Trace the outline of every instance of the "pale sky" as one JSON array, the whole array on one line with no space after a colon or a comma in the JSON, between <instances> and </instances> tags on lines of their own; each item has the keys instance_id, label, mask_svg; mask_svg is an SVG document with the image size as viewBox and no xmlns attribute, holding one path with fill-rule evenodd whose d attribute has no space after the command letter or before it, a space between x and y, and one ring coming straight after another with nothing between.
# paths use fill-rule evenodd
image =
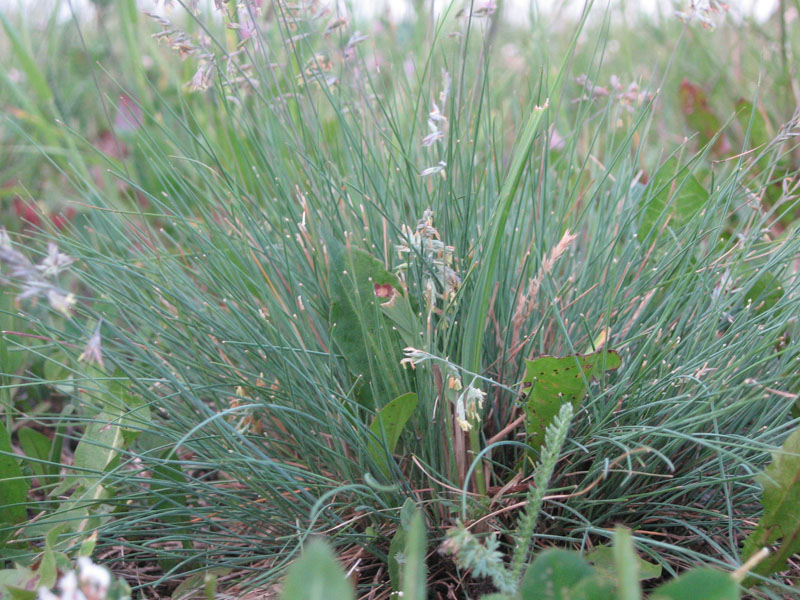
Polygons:
<instances>
[{"instance_id":1,"label":"pale sky","mask_svg":"<svg viewBox=\"0 0 800 600\"><path fill-rule=\"evenodd\" d=\"M567 12L575 15L579 14L584 0L494 0L499 4L504 1L506 17L516 18L520 16L527 17L532 3L538 10L547 13L566 5ZM355 0L348 3L365 16L382 12L388 7L395 17L402 18L410 9L411 2L407 0ZM660 8L666 15L678 9L688 10L691 0L626 0L624 3L628 9L640 11L647 14L656 14ZM726 0L732 11L744 15L753 15L759 20L765 20L774 11L780 0ZM436 12L440 11L449 4L451 0L434 0ZM595 0L594 9L602 11L608 0ZM619 5L623 0L612 0L613 4ZM476 5L481 1L475 0Z\"/></svg>"},{"instance_id":2,"label":"pale sky","mask_svg":"<svg viewBox=\"0 0 800 600\"><path fill-rule=\"evenodd\" d=\"M516 19L527 17L532 2L540 12L548 13L563 5L567 5L567 12L577 15L584 0L496 0L497 4L505 2L505 16ZM401 19L408 13L411 0L329 0L332 5L338 2L352 6L356 12L365 17L385 11L387 5L395 18ZM0 0L0 9L21 10L29 14L34 10L41 15L49 14L51 7L59 1L66 17L69 17L69 2L65 0ZM758 20L764 20L773 12L780 0L725 0L733 12L748 15L753 14ZM650 14L656 14L659 6L666 15L676 9L687 9L691 0L624 0L627 8ZM154 0L137 0L143 9L152 9L157 2ZM72 4L77 8L89 5L91 0L72 0ZM434 0L437 11L448 5L451 0ZM602 11L608 0L595 0L595 10ZM615 4L619 4L622 0L610 0ZM475 0L476 4L482 0Z\"/></svg>"}]
</instances>

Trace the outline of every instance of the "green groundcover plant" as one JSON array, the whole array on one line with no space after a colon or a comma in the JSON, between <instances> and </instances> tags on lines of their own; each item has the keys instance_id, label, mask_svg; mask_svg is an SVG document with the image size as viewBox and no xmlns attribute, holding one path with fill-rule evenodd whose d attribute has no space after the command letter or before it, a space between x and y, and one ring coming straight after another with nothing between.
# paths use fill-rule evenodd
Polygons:
<instances>
[{"instance_id":1,"label":"green groundcover plant","mask_svg":"<svg viewBox=\"0 0 800 600\"><path fill-rule=\"evenodd\" d=\"M47 171L81 207L75 217L0 237L3 288L0 542L11 588L46 556L63 564L88 537L115 572L135 571L137 592L183 594L225 582L235 594L268 593L313 535L324 534L359 575L359 588L423 598L422 550L447 539L451 553L429 555L427 594L525 594L531 540L568 554L538 554L612 587L608 597L638 598L640 592L628 529L633 530L642 560L669 576L708 563L723 577L737 596L742 564L768 544L780 547L747 582L767 598L791 594L791 578L772 577L796 549L794 444L757 480L775 449L798 427L797 122L781 93L767 94L755 84L732 93L730 118L664 60L641 77L606 76L612 18L586 6L580 22L536 23L501 46L494 3L454 4L439 17L360 30L344 15L319 3L249 2L189 5L141 18L132 2L122 3L120 29L125 61L119 72L87 66L110 137L104 151L55 119L70 113L33 59L24 36L8 35L25 81L8 92L23 112L10 115L3 132L45 158ZM702 25L719 15L699 9L663 27L674 59L684 44L710 52ZM313 544L308 553L332 570L330 585L342 585L329 551ZM462 572L489 577L486 590L468 587ZM574 550L600 552L592 568ZM670 596L680 578L651 593ZM418 557L401 569L404 552Z\"/></svg>"}]
</instances>

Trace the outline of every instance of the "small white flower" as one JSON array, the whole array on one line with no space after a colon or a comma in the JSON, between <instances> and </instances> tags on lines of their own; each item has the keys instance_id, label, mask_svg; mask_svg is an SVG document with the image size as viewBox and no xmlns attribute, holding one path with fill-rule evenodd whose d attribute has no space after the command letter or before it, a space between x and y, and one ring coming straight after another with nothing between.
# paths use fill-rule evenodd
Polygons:
<instances>
[{"instance_id":1,"label":"small white flower","mask_svg":"<svg viewBox=\"0 0 800 600\"><path fill-rule=\"evenodd\" d=\"M59 597L54 594L49 590L43 586L39 588L37 595L37 600L60 600Z\"/></svg>"},{"instance_id":2,"label":"small white flower","mask_svg":"<svg viewBox=\"0 0 800 600\"><path fill-rule=\"evenodd\" d=\"M101 322L99 322L94 332L90 338L83 352L79 357L78 361L83 361L94 362L104 369L104 365L102 353L102 342L100 330L101 328Z\"/></svg>"},{"instance_id":3,"label":"small white flower","mask_svg":"<svg viewBox=\"0 0 800 600\"><path fill-rule=\"evenodd\" d=\"M78 557L79 577L79 581L80 587L87 600L104 600L111 582L111 574L107 569L93 563L89 557Z\"/></svg>"},{"instance_id":4,"label":"small white flower","mask_svg":"<svg viewBox=\"0 0 800 600\"><path fill-rule=\"evenodd\" d=\"M443 171L447 164L445 161L440 161L437 165L424 169L420 174L420 176L425 177L438 173Z\"/></svg>"},{"instance_id":5,"label":"small white flower","mask_svg":"<svg viewBox=\"0 0 800 600\"><path fill-rule=\"evenodd\" d=\"M474 422L478 421L480 417L480 411L482 408L486 393L475 387L473 381L459 396L456 402L456 419L461 429L466 432L472 428Z\"/></svg>"},{"instance_id":6,"label":"small white flower","mask_svg":"<svg viewBox=\"0 0 800 600\"><path fill-rule=\"evenodd\" d=\"M433 358L430 354L424 351L409 346L403 349L404 357L400 362L401 366L407 364L414 368L419 364Z\"/></svg>"},{"instance_id":7,"label":"small white flower","mask_svg":"<svg viewBox=\"0 0 800 600\"><path fill-rule=\"evenodd\" d=\"M497 8L495 0L482 0L478 2L473 12L473 16L478 18L483 17L487 17L495 13Z\"/></svg>"},{"instance_id":8,"label":"small white flower","mask_svg":"<svg viewBox=\"0 0 800 600\"><path fill-rule=\"evenodd\" d=\"M53 243L48 243L48 255L42 262L37 265L37 269L41 272L44 277L55 277L68 268L74 261L74 259L65 254L61 253L58 249L57 245Z\"/></svg>"},{"instance_id":9,"label":"small white flower","mask_svg":"<svg viewBox=\"0 0 800 600\"><path fill-rule=\"evenodd\" d=\"M78 579L74 571L69 571L59 580L58 587L61 592L61 600L87 600L83 594L78 588Z\"/></svg>"},{"instance_id":10,"label":"small white flower","mask_svg":"<svg viewBox=\"0 0 800 600\"><path fill-rule=\"evenodd\" d=\"M62 291L55 288L51 288L46 293L48 301L51 307L68 318L70 317L70 310L76 302L74 294L70 293L64 294Z\"/></svg>"},{"instance_id":11,"label":"small white flower","mask_svg":"<svg viewBox=\"0 0 800 600\"><path fill-rule=\"evenodd\" d=\"M429 147L439 140L443 139L445 136L444 132L437 130L423 137L422 146L425 147Z\"/></svg>"},{"instance_id":12,"label":"small white flower","mask_svg":"<svg viewBox=\"0 0 800 600\"><path fill-rule=\"evenodd\" d=\"M441 110L435 101L433 101L432 104L433 107L428 116L430 122L436 122L447 121L446 117L442 114Z\"/></svg>"}]
</instances>

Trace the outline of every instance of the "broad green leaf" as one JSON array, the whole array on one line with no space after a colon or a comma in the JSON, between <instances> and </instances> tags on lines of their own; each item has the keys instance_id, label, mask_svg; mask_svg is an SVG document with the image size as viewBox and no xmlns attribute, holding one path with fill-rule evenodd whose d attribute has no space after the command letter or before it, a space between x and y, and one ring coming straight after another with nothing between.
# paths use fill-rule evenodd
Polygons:
<instances>
[{"instance_id":1,"label":"broad green leaf","mask_svg":"<svg viewBox=\"0 0 800 600\"><path fill-rule=\"evenodd\" d=\"M368 450L370 454L381 466L384 472L388 474L388 465L386 461L386 449L391 454L395 450L404 426L415 411L417 404L417 395L413 393L408 393L394 399L381 409L375 417L369 428L371 433L379 440L385 440L385 451L383 444L370 437L368 445Z\"/></svg>"},{"instance_id":2,"label":"broad green leaf","mask_svg":"<svg viewBox=\"0 0 800 600\"><path fill-rule=\"evenodd\" d=\"M108 392L101 395L99 399L102 403L102 409L107 412L120 415L119 423L123 430L123 434L129 443L139 435L143 429L148 429L151 422L151 413L149 405L142 397L132 393L128 384L123 383L125 374L118 368L112 375L118 380L109 385ZM102 372L98 372L98 377L103 377Z\"/></svg>"},{"instance_id":3,"label":"broad green leaf","mask_svg":"<svg viewBox=\"0 0 800 600\"><path fill-rule=\"evenodd\" d=\"M133 596L130 586L124 578L118 577L111 584L106 595L106 600L130 600Z\"/></svg>"},{"instance_id":4,"label":"broad green leaf","mask_svg":"<svg viewBox=\"0 0 800 600\"><path fill-rule=\"evenodd\" d=\"M551 549L540 553L527 569L522 579L520 587L520 600L572 600L571 590L583 579L594 577L595 570L576 552L559 549Z\"/></svg>"},{"instance_id":5,"label":"broad green leaf","mask_svg":"<svg viewBox=\"0 0 800 600\"><path fill-rule=\"evenodd\" d=\"M641 600L641 587L639 583L639 577L638 558L635 551L631 533L629 529L617 526L614 544L612 549L618 589L618 600Z\"/></svg>"},{"instance_id":6,"label":"broad green leaf","mask_svg":"<svg viewBox=\"0 0 800 600\"><path fill-rule=\"evenodd\" d=\"M117 422L117 418L106 413L102 412L96 416L96 421L88 425L75 450L73 465L86 477L97 477L105 471L117 454L123 443L122 431Z\"/></svg>"},{"instance_id":7,"label":"broad green leaf","mask_svg":"<svg viewBox=\"0 0 800 600\"><path fill-rule=\"evenodd\" d=\"M368 406L375 405L370 387L374 388L376 395L381 399L398 396L402 392L400 360L401 350L397 333L393 331L390 323L378 306L400 287L399 279L384 268L383 263L365 251L357 248L348 248L336 242L330 242L328 246L331 266L330 283L331 306L330 311L331 336L349 368L362 382L358 390L359 399Z\"/></svg>"},{"instance_id":8,"label":"broad green leaf","mask_svg":"<svg viewBox=\"0 0 800 600\"><path fill-rule=\"evenodd\" d=\"M96 531L82 541L78 552L78 556L91 557L94 552L96 546L97 540L97 531Z\"/></svg>"},{"instance_id":9,"label":"broad green leaf","mask_svg":"<svg viewBox=\"0 0 800 600\"><path fill-rule=\"evenodd\" d=\"M602 350L591 354L560 357L544 356L531 360L526 360L526 371L522 383L531 385L524 407L527 418L528 443L538 450L544 442L545 430L559 412L561 405L565 402L571 402L576 411L587 392L586 382L599 377L605 371L617 369L621 364L620 356L614 351Z\"/></svg>"},{"instance_id":10,"label":"broad green leaf","mask_svg":"<svg viewBox=\"0 0 800 600\"><path fill-rule=\"evenodd\" d=\"M617 589L613 579L607 575L603 574L598 574L593 576L584 578L572 587L570 591L569 600L618 600Z\"/></svg>"},{"instance_id":11,"label":"broad green leaf","mask_svg":"<svg viewBox=\"0 0 800 600\"><path fill-rule=\"evenodd\" d=\"M401 508L400 515L400 524L391 541L389 550L388 561L388 568L393 591L401 591L401 563L404 559L407 536L414 518L418 511L415 503L411 498L407 498Z\"/></svg>"},{"instance_id":12,"label":"broad green leaf","mask_svg":"<svg viewBox=\"0 0 800 600\"><path fill-rule=\"evenodd\" d=\"M401 579L403 596L404 600L426 600L426 568L425 564L426 548L426 535L424 518L421 512L417 511L411 522L407 535Z\"/></svg>"},{"instance_id":13,"label":"broad green leaf","mask_svg":"<svg viewBox=\"0 0 800 600\"><path fill-rule=\"evenodd\" d=\"M37 573L40 578L40 584L45 587L52 588L56 583L58 577L57 556L55 549L59 536L66 528L63 523L52 528L45 537L45 547Z\"/></svg>"},{"instance_id":14,"label":"broad green leaf","mask_svg":"<svg viewBox=\"0 0 800 600\"><path fill-rule=\"evenodd\" d=\"M800 428L787 438L780 451L773 453L773 461L758 478L763 487L762 503L764 512L756 528L746 540L743 549L743 559L748 558L765 546L773 546L770 555L753 569L756 574L767 575L786 569L788 559L794 554L800 552Z\"/></svg>"},{"instance_id":15,"label":"broad green leaf","mask_svg":"<svg viewBox=\"0 0 800 600\"><path fill-rule=\"evenodd\" d=\"M689 126L698 133L700 144L704 146L714 141L713 151L723 154L730 151L730 143L725 134L721 133L722 125L720 119L713 112L709 106L706 95L703 89L684 78L680 86L679 94L682 111Z\"/></svg>"},{"instance_id":16,"label":"broad green leaf","mask_svg":"<svg viewBox=\"0 0 800 600\"><path fill-rule=\"evenodd\" d=\"M8 594L10 600L35 600L37 597L37 593L38 592L9 585L4 589Z\"/></svg>"},{"instance_id":17,"label":"broad green leaf","mask_svg":"<svg viewBox=\"0 0 800 600\"><path fill-rule=\"evenodd\" d=\"M648 600L738 600L740 596L738 586L730 574L715 569L699 568L690 571L652 591Z\"/></svg>"},{"instance_id":18,"label":"broad green leaf","mask_svg":"<svg viewBox=\"0 0 800 600\"><path fill-rule=\"evenodd\" d=\"M388 557L388 569L392 590L396 592L401 591L402 580L401 582L402 564L405 559L405 549L407 538L407 532L405 528L399 527L392 538L389 548Z\"/></svg>"},{"instance_id":19,"label":"broad green leaf","mask_svg":"<svg viewBox=\"0 0 800 600\"><path fill-rule=\"evenodd\" d=\"M288 571L281 596L281 600L356 600L352 585L346 578L345 573L329 546L321 540L315 540L310 542L302 555Z\"/></svg>"},{"instance_id":20,"label":"broad green leaf","mask_svg":"<svg viewBox=\"0 0 800 600\"><path fill-rule=\"evenodd\" d=\"M198 592L203 589L203 596L209 584L214 588L218 577L226 575L231 572L231 568L217 567L192 574L187 578L171 593L171 600L178 600L198 597Z\"/></svg>"},{"instance_id":21,"label":"broad green leaf","mask_svg":"<svg viewBox=\"0 0 800 600\"><path fill-rule=\"evenodd\" d=\"M639 239L643 240L665 219L669 216L671 227L678 227L687 223L704 207L710 196L703 186L694 176L688 168L682 166L674 156L666 160L657 171L648 185L650 192L645 198L646 203L642 216L639 232Z\"/></svg>"},{"instance_id":22,"label":"broad green leaf","mask_svg":"<svg viewBox=\"0 0 800 600\"><path fill-rule=\"evenodd\" d=\"M0 598L5 599L5 594L8 587L25 589L37 576L33 571L25 567L21 566L14 569L4 569L0 570Z\"/></svg>"},{"instance_id":23,"label":"broad green leaf","mask_svg":"<svg viewBox=\"0 0 800 600\"><path fill-rule=\"evenodd\" d=\"M53 465L49 465L38 461L49 461L50 459L52 442L47 436L33 429L26 427L21 427L17 433L20 445L27 458L34 459L28 462L31 469L38 478L52 473Z\"/></svg>"},{"instance_id":24,"label":"broad green leaf","mask_svg":"<svg viewBox=\"0 0 800 600\"><path fill-rule=\"evenodd\" d=\"M388 318L396 329L402 340L404 345L417 348L421 347L422 335L422 328L419 317L414 311L411 305L409 298L402 294L398 293L393 298L388 301L380 303L380 307L382 311Z\"/></svg>"},{"instance_id":25,"label":"broad green leaf","mask_svg":"<svg viewBox=\"0 0 800 600\"><path fill-rule=\"evenodd\" d=\"M10 437L4 424L0 423L0 523L20 523L28 517L25 505L30 482L25 478L12 450Z\"/></svg>"},{"instance_id":26,"label":"broad green leaf","mask_svg":"<svg viewBox=\"0 0 800 600\"><path fill-rule=\"evenodd\" d=\"M763 111L760 107L756 110L753 103L741 97L736 103L736 116L744 132L749 135L749 139L748 148L759 148L765 146L771 141L770 128L768 121Z\"/></svg>"},{"instance_id":27,"label":"broad green leaf","mask_svg":"<svg viewBox=\"0 0 800 600\"><path fill-rule=\"evenodd\" d=\"M400 519L401 527L406 530L410 529L413 518L418 511L416 504L412 498L406 498L400 512Z\"/></svg>"},{"instance_id":28,"label":"broad green leaf","mask_svg":"<svg viewBox=\"0 0 800 600\"><path fill-rule=\"evenodd\" d=\"M763 272L745 294L745 302L750 303L757 313L761 313L771 308L783 297L784 293L783 287L780 281L769 272Z\"/></svg>"},{"instance_id":29,"label":"broad green leaf","mask_svg":"<svg viewBox=\"0 0 800 600\"><path fill-rule=\"evenodd\" d=\"M594 548L591 552L587 553L585 558L599 571L607 574L613 576L616 572L614 564L614 557L613 550L610 546L602 545ZM662 573L662 569L661 565L648 562L637 556L639 579L643 581L660 577Z\"/></svg>"}]
</instances>

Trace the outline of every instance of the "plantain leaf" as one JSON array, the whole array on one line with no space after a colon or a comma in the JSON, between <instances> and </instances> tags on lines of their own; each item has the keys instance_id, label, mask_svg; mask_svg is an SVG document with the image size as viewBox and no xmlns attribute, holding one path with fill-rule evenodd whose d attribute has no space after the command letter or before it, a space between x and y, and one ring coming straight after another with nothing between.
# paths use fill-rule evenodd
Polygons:
<instances>
[{"instance_id":1,"label":"plantain leaf","mask_svg":"<svg viewBox=\"0 0 800 600\"><path fill-rule=\"evenodd\" d=\"M401 352L398 335L393 330L387 318L378 307L383 298L390 298L401 287L398 278L388 271L380 261L365 251L357 248L350 248L337 242L328 242L331 268L330 283L330 315L331 337L352 373L362 379L356 395L366 406L375 406L376 399L397 397L403 390L399 365Z\"/></svg>"},{"instance_id":2,"label":"plantain leaf","mask_svg":"<svg viewBox=\"0 0 800 600\"><path fill-rule=\"evenodd\" d=\"M407 530L401 527L395 532L390 544L388 558L388 571L393 592L400 592L402 583L401 579L402 565L405 559L404 551L407 539Z\"/></svg>"},{"instance_id":3,"label":"plantain leaf","mask_svg":"<svg viewBox=\"0 0 800 600\"><path fill-rule=\"evenodd\" d=\"M413 393L406 393L394 399L382 408L375 417L369 428L371 432L376 437L371 437L368 444L368 450L370 454L381 466L386 474L389 469L386 460L386 451L390 454L394 452L405 424L413 414L417 406L417 395ZM385 446L381 443L377 440L385 440Z\"/></svg>"},{"instance_id":4,"label":"plantain leaf","mask_svg":"<svg viewBox=\"0 0 800 600\"><path fill-rule=\"evenodd\" d=\"M767 575L786 569L788 559L794 554L800 552L800 428L787 438L780 451L774 453L772 462L758 479L763 487L762 503L764 512L756 528L746 540L743 549L743 559L748 558L765 546L774 546L770 555L753 569L756 574Z\"/></svg>"},{"instance_id":5,"label":"plantain leaf","mask_svg":"<svg viewBox=\"0 0 800 600\"><path fill-rule=\"evenodd\" d=\"M400 524L390 544L388 560L388 568L393 591L398 592L402 590L401 574L402 570L401 566L405 561L405 554L408 535L415 517L419 511L414 501L410 498L406 498L400 512Z\"/></svg>"},{"instance_id":6,"label":"plantain leaf","mask_svg":"<svg viewBox=\"0 0 800 600\"><path fill-rule=\"evenodd\" d=\"M602 350L591 354L560 357L544 356L531 360L526 360L526 372L522 383L531 385L524 407L527 418L528 443L538 451L544 441L545 430L559 412L561 405L565 402L571 402L576 411L587 392L586 382L599 377L603 372L616 369L621 365L620 355L613 351Z\"/></svg>"}]
</instances>

